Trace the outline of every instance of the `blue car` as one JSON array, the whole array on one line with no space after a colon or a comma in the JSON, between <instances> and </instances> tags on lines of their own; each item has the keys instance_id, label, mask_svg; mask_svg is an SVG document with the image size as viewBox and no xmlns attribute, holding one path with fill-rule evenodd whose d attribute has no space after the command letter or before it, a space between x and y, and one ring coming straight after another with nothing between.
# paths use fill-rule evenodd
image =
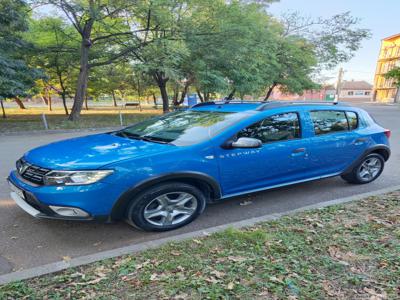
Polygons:
<instances>
[{"instance_id":1,"label":"blue car","mask_svg":"<svg viewBox=\"0 0 400 300\"><path fill-rule=\"evenodd\" d=\"M70 139L45 145L27 152L16 162L16 169L11 172L8 179L12 190L11 197L25 211L37 218L113 221L123 219L133 226L149 231L163 231L175 229L191 222L203 212L207 204L231 197L259 191L328 177L339 176L352 184L366 184L379 178L390 155L389 141L390 131L378 126L365 110L341 104L321 103L263 102L208 102L196 105L187 110L173 112L165 115L149 119L117 131Z\"/></svg>"}]
</instances>

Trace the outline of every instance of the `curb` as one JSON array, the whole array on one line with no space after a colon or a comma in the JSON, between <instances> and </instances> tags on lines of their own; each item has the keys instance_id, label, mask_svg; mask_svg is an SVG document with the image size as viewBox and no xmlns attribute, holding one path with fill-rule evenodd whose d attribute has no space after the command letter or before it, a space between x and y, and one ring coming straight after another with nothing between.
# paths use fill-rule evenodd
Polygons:
<instances>
[{"instance_id":1,"label":"curb","mask_svg":"<svg viewBox=\"0 0 400 300\"><path fill-rule=\"evenodd\" d=\"M137 244L134 244L111 250L104 251L89 255L73 258L68 261L60 261L24 270L14 272L3 275L0 275L0 285L22 280L28 279L64 270L68 268L80 266L102 260L135 253L149 249L159 247L167 243L180 241L203 236L230 228L239 229L245 227L251 226L258 223L278 219L285 216L313 209L321 209L330 206L360 200L367 197L374 196L400 190L400 185L374 191L333 200L311 205L280 213L271 214L231 223L217 226L205 229L150 241Z\"/></svg>"}]
</instances>

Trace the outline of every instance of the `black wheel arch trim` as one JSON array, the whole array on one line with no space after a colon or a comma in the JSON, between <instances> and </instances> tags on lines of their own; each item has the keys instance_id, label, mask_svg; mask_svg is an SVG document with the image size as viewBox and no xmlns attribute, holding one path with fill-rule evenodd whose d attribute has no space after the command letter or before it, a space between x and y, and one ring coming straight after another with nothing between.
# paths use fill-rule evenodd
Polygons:
<instances>
[{"instance_id":1,"label":"black wheel arch trim","mask_svg":"<svg viewBox=\"0 0 400 300\"><path fill-rule=\"evenodd\" d=\"M385 161L387 161L389 158L391 154L391 150L390 150L389 146L382 144L378 145L376 145L369 148L364 151L362 155L353 162L342 174L343 175L350 173L355 166L357 165L368 155L375 152L384 151L386 152L386 157L384 156Z\"/></svg>"},{"instance_id":2,"label":"black wheel arch trim","mask_svg":"<svg viewBox=\"0 0 400 300\"><path fill-rule=\"evenodd\" d=\"M146 189L158 184L171 181L180 181L188 183L195 181L196 183L205 185L209 188L209 192L210 202L220 199L222 194L220 186L216 180L212 177L210 175L199 172L189 172L170 173L164 174L158 176L152 177L140 182L131 188L124 192L116 202L113 207L111 212L110 219L113 220L121 219L123 216L129 203L133 196L138 194Z\"/></svg>"}]
</instances>

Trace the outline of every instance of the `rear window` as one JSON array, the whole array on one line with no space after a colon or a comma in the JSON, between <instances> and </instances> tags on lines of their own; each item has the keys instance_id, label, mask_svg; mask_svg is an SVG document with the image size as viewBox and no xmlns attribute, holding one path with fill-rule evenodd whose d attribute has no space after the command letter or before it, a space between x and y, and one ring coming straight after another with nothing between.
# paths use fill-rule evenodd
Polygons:
<instances>
[{"instance_id":1,"label":"rear window","mask_svg":"<svg viewBox=\"0 0 400 300\"><path fill-rule=\"evenodd\" d=\"M310 113L314 128L315 135L320 135L332 133L337 132L348 131L349 127L346 115L344 111L335 111L323 110L321 111L311 111Z\"/></svg>"}]
</instances>

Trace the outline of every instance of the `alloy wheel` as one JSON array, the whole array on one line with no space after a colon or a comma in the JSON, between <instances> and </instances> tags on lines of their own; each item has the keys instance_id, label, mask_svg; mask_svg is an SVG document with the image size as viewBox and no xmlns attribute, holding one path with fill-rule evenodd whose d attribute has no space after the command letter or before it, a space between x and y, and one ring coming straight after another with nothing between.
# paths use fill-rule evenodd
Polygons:
<instances>
[{"instance_id":1,"label":"alloy wheel","mask_svg":"<svg viewBox=\"0 0 400 300\"><path fill-rule=\"evenodd\" d=\"M170 225L176 225L181 223L185 221L193 215L196 211L198 206L198 202L195 196L185 192L171 192L155 197L145 208L143 214L145 220L151 224L162 227Z\"/></svg>"},{"instance_id":2,"label":"alloy wheel","mask_svg":"<svg viewBox=\"0 0 400 300\"><path fill-rule=\"evenodd\" d=\"M371 181L376 178L379 174L382 168L382 163L379 159L375 157L371 157L371 158L366 159L361 165L358 170L358 175L361 180L365 182L367 182Z\"/></svg>"}]
</instances>

